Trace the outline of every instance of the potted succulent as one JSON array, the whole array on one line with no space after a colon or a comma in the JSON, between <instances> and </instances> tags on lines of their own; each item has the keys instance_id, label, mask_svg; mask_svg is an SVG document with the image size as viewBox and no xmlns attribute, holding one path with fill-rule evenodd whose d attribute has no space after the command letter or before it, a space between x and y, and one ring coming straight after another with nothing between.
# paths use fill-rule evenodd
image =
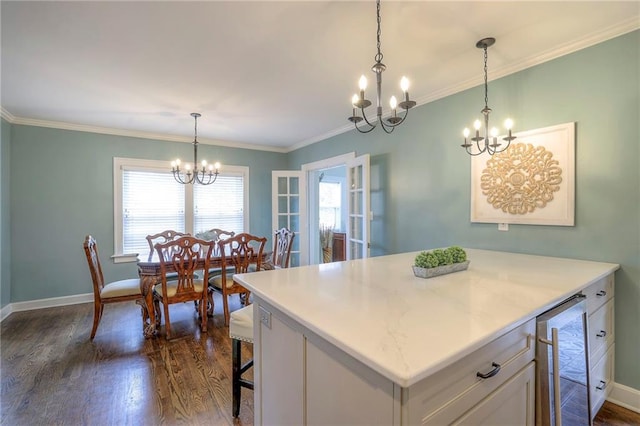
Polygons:
<instances>
[{"instance_id":1,"label":"potted succulent","mask_svg":"<svg viewBox=\"0 0 640 426\"><path fill-rule=\"evenodd\" d=\"M460 246L452 246L445 249L435 249L431 251L422 251L415 258L413 267L414 275L423 278L428 278L459 271L466 270L470 262L467 258L466 252Z\"/></svg>"}]
</instances>

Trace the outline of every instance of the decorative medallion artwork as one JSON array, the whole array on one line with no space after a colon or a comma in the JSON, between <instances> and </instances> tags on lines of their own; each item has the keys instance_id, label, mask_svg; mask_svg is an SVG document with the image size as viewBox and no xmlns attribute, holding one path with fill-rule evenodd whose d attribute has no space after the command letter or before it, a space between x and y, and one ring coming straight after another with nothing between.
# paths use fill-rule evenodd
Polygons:
<instances>
[{"instance_id":1,"label":"decorative medallion artwork","mask_svg":"<svg viewBox=\"0 0 640 426\"><path fill-rule=\"evenodd\" d=\"M519 133L516 140L507 150L493 156L481 155L472 158L471 217L472 222L574 226L574 174L575 122L561 125Z\"/></svg>"}]
</instances>

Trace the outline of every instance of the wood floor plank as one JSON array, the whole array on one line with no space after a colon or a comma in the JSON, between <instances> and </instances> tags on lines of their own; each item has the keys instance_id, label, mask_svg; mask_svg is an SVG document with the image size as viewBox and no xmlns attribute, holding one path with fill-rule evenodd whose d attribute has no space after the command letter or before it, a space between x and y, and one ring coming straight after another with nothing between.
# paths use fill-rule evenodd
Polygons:
<instances>
[{"instance_id":1,"label":"wood floor plank","mask_svg":"<svg viewBox=\"0 0 640 426\"><path fill-rule=\"evenodd\" d=\"M143 339L140 308L132 302L106 306L94 342L89 341L93 311L92 303L14 313L2 322L0 330L0 421L2 425L66 424L73 425L151 425L166 424L249 425L254 423L253 391L243 388L239 420L234 420L231 414L231 344L222 314L222 304L217 293L215 316L209 319L208 332L200 333L196 313L191 303L172 305L170 312L175 339L167 342L163 336L151 339ZM595 426L640 425L640 415L607 402L596 417ZM243 342L243 362L250 360L252 346ZM240 308L237 297L232 299L231 309Z\"/></svg>"}]
</instances>

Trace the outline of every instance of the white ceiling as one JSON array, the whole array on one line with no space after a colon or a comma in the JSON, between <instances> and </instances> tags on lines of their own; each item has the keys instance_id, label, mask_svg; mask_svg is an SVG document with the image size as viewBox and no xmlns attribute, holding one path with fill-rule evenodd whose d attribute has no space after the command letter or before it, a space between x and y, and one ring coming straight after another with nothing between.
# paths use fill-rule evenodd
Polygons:
<instances>
[{"instance_id":1,"label":"white ceiling","mask_svg":"<svg viewBox=\"0 0 640 426\"><path fill-rule=\"evenodd\" d=\"M3 116L10 122L185 141L193 140L193 111L203 113L198 125L200 142L287 151L353 128L346 119L351 114L350 97L356 92L359 75L366 74L372 82L371 66L376 52L375 1L245 1L55 2L1 1L1 103ZM410 94L420 105L482 83L482 51L474 47L477 40L491 35L498 40L489 50L489 76L490 80L640 28L640 1L584 1L521 1L382 1L382 50L387 70L383 75L383 99L400 94L399 81L403 74L411 80ZM366 98L376 99L371 88Z\"/></svg>"}]
</instances>

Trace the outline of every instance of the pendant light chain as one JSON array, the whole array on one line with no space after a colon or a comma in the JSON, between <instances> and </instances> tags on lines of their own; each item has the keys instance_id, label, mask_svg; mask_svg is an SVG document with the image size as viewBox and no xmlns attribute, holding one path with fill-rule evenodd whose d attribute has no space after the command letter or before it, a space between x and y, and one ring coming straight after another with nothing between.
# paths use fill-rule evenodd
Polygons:
<instances>
[{"instance_id":1,"label":"pendant light chain","mask_svg":"<svg viewBox=\"0 0 640 426\"><path fill-rule=\"evenodd\" d=\"M488 69L487 65L488 57L487 51L488 47L485 43L484 50L484 77L485 99L485 108L488 108Z\"/></svg>"},{"instance_id":2,"label":"pendant light chain","mask_svg":"<svg viewBox=\"0 0 640 426\"><path fill-rule=\"evenodd\" d=\"M380 5L380 1L378 0L377 3L377 54L375 58L374 58L377 63L378 63L382 62L383 56L383 55L381 51L381 22Z\"/></svg>"}]
</instances>

